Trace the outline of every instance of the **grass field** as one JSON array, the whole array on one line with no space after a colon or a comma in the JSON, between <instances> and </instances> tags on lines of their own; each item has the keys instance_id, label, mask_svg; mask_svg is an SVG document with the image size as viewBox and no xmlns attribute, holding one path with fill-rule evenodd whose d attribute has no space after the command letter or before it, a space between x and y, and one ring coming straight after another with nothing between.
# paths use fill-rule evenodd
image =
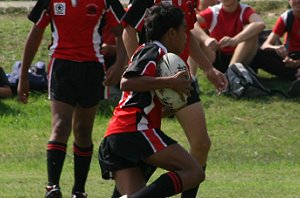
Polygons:
<instances>
[{"instance_id":1,"label":"grass field","mask_svg":"<svg viewBox=\"0 0 300 198\"><path fill-rule=\"evenodd\" d=\"M287 99L280 96L267 97L258 99L246 99L237 101L224 96L218 96L199 70L199 76L202 93L201 98L205 108L209 133L212 140L212 147L209 155L206 181L202 184L198 197L213 198L300 198L300 129L299 124L300 116L299 99ZM50 113L49 102L44 93L33 93L30 98L29 104L25 105L19 104L15 97L0 101L0 198L43 197L46 183L46 160L45 149L50 131ZM0 64L8 73L14 61L21 59L24 42L31 25L24 15L0 15ZM97 150L110 116L110 110L106 103L102 102L95 123L93 136L95 149L86 189L90 197L106 198L110 196L114 182L101 179L99 166L97 160ZM66 159L61 179L61 184L64 197L69 197L73 179L73 165L70 140ZM188 149L188 144L178 123L175 119L164 119L162 127L167 134L176 139ZM48 58L47 44L49 40L45 39L35 61L42 60L46 62ZM274 87L286 88L290 85L266 74L262 73ZM161 172L161 169L153 176L154 180Z\"/></svg>"}]
</instances>

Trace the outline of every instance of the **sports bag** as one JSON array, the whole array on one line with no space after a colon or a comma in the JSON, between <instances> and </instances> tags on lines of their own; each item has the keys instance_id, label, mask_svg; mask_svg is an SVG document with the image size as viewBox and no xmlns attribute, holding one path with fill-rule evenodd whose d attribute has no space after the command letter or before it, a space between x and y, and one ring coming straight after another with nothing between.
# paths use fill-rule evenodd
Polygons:
<instances>
[{"instance_id":1,"label":"sports bag","mask_svg":"<svg viewBox=\"0 0 300 198\"><path fill-rule=\"evenodd\" d=\"M274 93L279 93L283 95L285 95L284 93L278 90L270 89L264 85L263 84L259 79L254 71L249 67L245 66L240 63L236 63L229 66L225 74L227 78L228 82L228 86L226 90L224 92L225 95L228 95L233 97L237 99L239 99L242 97L251 98L263 96L268 96L276 94Z\"/></svg>"},{"instance_id":2,"label":"sports bag","mask_svg":"<svg viewBox=\"0 0 300 198\"><path fill-rule=\"evenodd\" d=\"M30 90L39 91L43 91L47 90L48 84L47 74L46 71L45 67L45 63L41 61L39 61L30 67L28 71L28 77L30 88ZM12 67L12 72L8 74L7 75L10 85L13 91L16 93L19 80L19 76L21 64L21 61L16 61Z\"/></svg>"}]
</instances>

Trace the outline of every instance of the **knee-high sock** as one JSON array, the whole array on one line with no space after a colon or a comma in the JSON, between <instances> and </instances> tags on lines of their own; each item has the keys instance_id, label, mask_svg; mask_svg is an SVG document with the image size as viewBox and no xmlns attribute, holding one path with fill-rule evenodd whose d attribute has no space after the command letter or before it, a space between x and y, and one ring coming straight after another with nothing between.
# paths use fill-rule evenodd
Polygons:
<instances>
[{"instance_id":1,"label":"knee-high sock","mask_svg":"<svg viewBox=\"0 0 300 198\"><path fill-rule=\"evenodd\" d=\"M167 173L162 175L156 180L153 183L137 192L132 195L129 196L129 198L163 198L175 195L181 192L182 190L182 185L181 178L174 172L169 172Z\"/></svg>"},{"instance_id":2,"label":"knee-high sock","mask_svg":"<svg viewBox=\"0 0 300 198\"><path fill-rule=\"evenodd\" d=\"M48 181L48 185L50 186L55 185L59 185L59 182L63 165L64 163L66 153L66 149L67 145L62 143L51 141L49 141L47 145L47 161Z\"/></svg>"},{"instance_id":3,"label":"knee-high sock","mask_svg":"<svg viewBox=\"0 0 300 198\"><path fill-rule=\"evenodd\" d=\"M85 185L87 178L89 170L93 152L93 145L84 148L80 147L74 143L73 145L74 161L74 174L75 180L72 192L85 192Z\"/></svg>"}]
</instances>

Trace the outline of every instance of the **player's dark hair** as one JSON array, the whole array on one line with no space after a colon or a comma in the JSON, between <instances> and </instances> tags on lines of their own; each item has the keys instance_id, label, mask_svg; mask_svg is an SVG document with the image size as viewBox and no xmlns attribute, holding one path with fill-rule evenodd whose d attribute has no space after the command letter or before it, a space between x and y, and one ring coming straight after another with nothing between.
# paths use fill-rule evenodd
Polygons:
<instances>
[{"instance_id":1,"label":"player's dark hair","mask_svg":"<svg viewBox=\"0 0 300 198\"><path fill-rule=\"evenodd\" d=\"M184 19L184 13L181 9L174 6L170 4L162 3L155 5L148 9L146 13L145 20L146 39L147 39L148 43L149 41L160 40L161 38L168 30L170 28L178 29L181 26Z\"/></svg>"}]
</instances>

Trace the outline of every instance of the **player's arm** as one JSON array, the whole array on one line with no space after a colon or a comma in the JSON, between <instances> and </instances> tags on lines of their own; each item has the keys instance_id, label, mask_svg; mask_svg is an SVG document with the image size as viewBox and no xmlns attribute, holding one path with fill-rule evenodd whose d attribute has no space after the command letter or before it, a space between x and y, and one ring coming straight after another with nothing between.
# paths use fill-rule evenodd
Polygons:
<instances>
[{"instance_id":1,"label":"player's arm","mask_svg":"<svg viewBox=\"0 0 300 198\"><path fill-rule=\"evenodd\" d=\"M265 27L265 24L263 20L257 13L253 13L249 18L249 24L245 26L243 30L238 34L232 38L232 41L230 45L222 45L222 39L220 42L221 46L224 47L231 46L235 46L240 43L250 39L251 38L259 35L260 31L261 33Z\"/></svg>"},{"instance_id":2,"label":"player's arm","mask_svg":"<svg viewBox=\"0 0 300 198\"><path fill-rule=\"evenodd\" d=\"M261 49L266 50L272 50L272 49L276 51L279 56L283 58L287 57L288 53L284 45L276 45L276 41L280 39L280 36L276 34L273 31L267 38L265 42L262 44Z\"/></svg>"},{"instance_id":3,"label":"player's arm","mask_svg":"<svg viewBox=\"0 0 300 198\"><path fill-rule=\"evenodd\" d=\"M115 35L116 39L116 60L112 66L107 70L106 75L106 79L104 82L104 84L108 86L110 85L114 85L120 82L121 76L124 71L126 65L128 60L122 37L122 33L123 29L121 25L118 25L112 29L112 31Z\"/></svg>"},{"instance_id":4,"label":"player's arm","mask_svg":"<svg viewBox=\"0 0 300 198\"><path fill-rule=\"evenodd\" d=\"M28 36L25 46L22 63L21 65L19 78L18 89L18 100L24 103L27 103L27 101L29 93L28 70L38 49L42 39L45 29L37 27L36 25L33 25L31 30Z\"/></svg>"},{"instance_id":5,"label":"player's arm","mask_svg":"<svg viewBox=\"0 0 300 198\"><path fill-rule=\"evenodd\" d=\"M180 93L185 93L186 95L190 95L191 85L191 80L186 77L188 75L186 71L180 71L173 76L163 77L142 76L132 77L123 77L121 81L120 87L122 91L126 91L143 92L149 91L157 89L170 88Z\"/></svg>"},{"instance_id":6,"label":"player's arm","mask_svg":"<svg viewBox=\"0 0 300 198\"><path fill-rule=\"evenodd\" d=\"M190 41L190 54L191 58L195 61L204 72L211 83L215 86L218 91L219 92L225 89L226 88L228 83L226 78L223 73L222 73L216 69L214 67L210 61L208 59L204 53L193 35L194 34L191 34Z\"/></svg>"},{"instance_id":7,"label":"player's arm","mask_svg":"<svg viewBox=\"0 0 300 198\"><path fill-rule=\"evenodd\" d=\"M138 41L137 32L132 26L128 24L124 29L123 34L122 36L123 40L126 50L127 54L129 58L133 55L135 51L138 47L139 45Z\"/></svg>"}]
</instances>

